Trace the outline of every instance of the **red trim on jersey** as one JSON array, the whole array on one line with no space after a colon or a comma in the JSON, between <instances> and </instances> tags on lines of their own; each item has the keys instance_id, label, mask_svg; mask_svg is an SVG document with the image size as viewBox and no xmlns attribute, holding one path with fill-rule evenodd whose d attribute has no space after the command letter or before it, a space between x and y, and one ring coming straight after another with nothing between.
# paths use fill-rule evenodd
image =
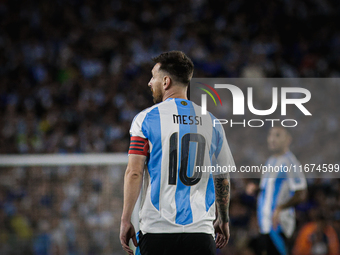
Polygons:
<instances>
[{"instance_id":1,"label":"red trim on jersey","mask_svg":"<svg viewBox=\"0 0 340 255\"><path fill-rule=\"evenodd\" d=\"M135 154L147 156L148 155L149 145L148 139L146 139L136 136L132 136L130 140L130 146L128 154Z\"/></svg>"}]
</instances>

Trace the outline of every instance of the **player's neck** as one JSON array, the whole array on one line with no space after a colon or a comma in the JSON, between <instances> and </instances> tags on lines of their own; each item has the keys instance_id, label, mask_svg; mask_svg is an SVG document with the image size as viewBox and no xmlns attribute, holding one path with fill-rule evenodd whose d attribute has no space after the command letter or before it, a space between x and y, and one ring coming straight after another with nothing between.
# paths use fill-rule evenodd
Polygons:
<instances>
[{"instance_id":1,"label":"player's neck","mask_svg":"<svg viewBox=\"0 0 340 255\"><path fill-rule=\"evenodd\" d=\"M175 90L171 91L166 91L163 96L163 101L167 100L169 98L175 98L186 99L186 100L188 99L186 94L186 90Z\"/></svg>"},{"instance_id":2,"label":"player's neck","mask_svg":"<svg viewBox=\"0 0 340 255\"><path fill-rule=\"evenodd\" d=\"M289 150L289 148L287 148L279 152L274 152L272 155L272 156L277 157L279 157L286 154Z\"/></svg>"}]
</instances>

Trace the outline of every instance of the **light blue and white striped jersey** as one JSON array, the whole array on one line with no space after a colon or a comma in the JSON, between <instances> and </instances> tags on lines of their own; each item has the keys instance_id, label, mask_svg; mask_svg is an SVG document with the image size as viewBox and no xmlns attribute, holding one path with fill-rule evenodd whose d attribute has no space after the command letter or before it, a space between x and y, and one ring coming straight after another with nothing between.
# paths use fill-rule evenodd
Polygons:
<instances>
[{"instance_id":1,"label":"light blue and white striped jersey","mask_svg":"<svg viewBox=\"0 0 340 255\"><path fill-rule=\"evenodd\" d=\"M289 151L283 155L277 157L273 156L268 159L266 163L267 166L278 167L283 167L280 169L284 169L288 172L283 171L270 173L268 172L261 178L260 185L260 192L258 196L257 213L258 221L261 233L266 234L270 233L273 230L272 225L272 221L273 213L278 205L286 203L294 194L295 190L303 190L307 188L307 183L303 173L300 173L298 167L300 163L292 153ZM279 227L288 238L292 235L295 228L295 211L293 207L281 211ZM291 166L296 166L296 172L295 174L292 167L290 171L288 170Z\"/></svg>"},{"instance_id":2,"label":"light blue and white striped jersey","mask_svg":"<svg viewBox=\"0 0 340 255\"><path fill-rule=\"evenodd\" d=\"M148 170L144 175L144 185L140 213L140 228L143 233L177 233L186 232L191 233L195 232L208 233L214 235L213 222L215 218L215 195L213 179L210 172L195 172L196 166L211 166L214 160L221 166L235 166L234 161L228 145L222 125L212 126L215 118L212 114L201 115L201 107L188 100L176 98L170 98L141 112L136 116L131 126L130 132L131 136L147 139L149 144L149 155L147 165Z\"/></svg>"}]
</instances>

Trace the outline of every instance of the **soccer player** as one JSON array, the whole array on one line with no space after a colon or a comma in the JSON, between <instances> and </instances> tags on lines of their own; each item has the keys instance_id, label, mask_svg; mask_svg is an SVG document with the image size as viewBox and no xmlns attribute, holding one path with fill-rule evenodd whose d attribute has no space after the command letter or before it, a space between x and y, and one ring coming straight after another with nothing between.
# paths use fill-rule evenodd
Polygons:
<instances>
[{"instance_id":1,"label":"soccer player","mask_svg":"<svg viewBox=\"0 0 340 255\"><path fill-rule=\"evenodd\" d=\"M289 149L292 139L288 131L283 127L274 127L270 129L267 139L268 147L273 155L267 160L266 165L269 169L280 169L276 172L274 171L265 173L260 182L260 192L258 197L257 214L261 235L261 246L262 250L261 254L266 255L283 255L288 254L286 244L287 238L291 237L295 228L295 213L294 206L305 200L307 186L305 176L301 173L294 173L294 171L289 172L286 170L295 165L297 170L300 163Z\"/></svg>"},{"instance_id":2,"label":"soccer player","mask_svg":"<svg viewBox=\"0 0 340 255\"><path fill-rule=\"evenodd\" d=\"M130 131L131 137L129 152L129 159L124 181L124 203L121 221L120 238L123 249L130 254L134 254L128 245L130 238L137 247L136 254L149 255L175 254L196 255L205 255L216 254L216 248L222 248L227 244L229 237L229 217L228 212L230 197L229 174L223 173L218 174L200 170L217 162L220 166L235 166L223 129L220 124L213 127L214 116L210 114L201 115L201 108L187 99L187 89L193 74L194 67L192 62L183 52L177 51L165 52L152 60L156 63L152 70L152 77L148 85L151 89L155 105L139 113L133 120ZM140 219L140 230L136 236L134 227L131 223L131 215L142 186L143 171L144 181L141 206L139 215ZM219 215L216 220L215 204Z\"/></svg>"}]
</instances>

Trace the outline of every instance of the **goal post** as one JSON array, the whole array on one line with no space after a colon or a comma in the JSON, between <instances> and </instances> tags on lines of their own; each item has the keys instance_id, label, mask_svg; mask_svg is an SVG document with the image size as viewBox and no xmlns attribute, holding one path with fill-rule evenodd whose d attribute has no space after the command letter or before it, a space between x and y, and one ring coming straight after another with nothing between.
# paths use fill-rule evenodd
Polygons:
<instances>
[{"instance_id":1,"label":"goal post","mask_svg":"<svg viewBox=\"0 0 340 255\"><path fill-rule=\"evenodd\" d=\"M79 154L73 153L75 154L48 154L16 155L0 155L0 167L4 167L8 166L12 167L21 166L49 166L82 165L84 166L89 165L105 165L121 165L126 166L128 159L128 155L125 153L99 153Z\"/></svg>"},{"instance_id":2,"label":"goal post","mask_svg":"<svg viewBox=\"0 0 340 255\"><path fill-rule=\"evenodd\" d=\"M40 249L45 245L42 240L46 239L50 249L65 254L72 252L88 252L98 254L124 254L119 241L119 229L123 203L123 187L124 175L129 156L125 153L92 153L90 154L49 154L17 155L0 155L0 254L21 254L32 253L33 250ZM132 220L137 232L139 228L138 210L134 210ZM141 202L139 198L135 208L139 208Z\"/></svg>"}]
</instances>

